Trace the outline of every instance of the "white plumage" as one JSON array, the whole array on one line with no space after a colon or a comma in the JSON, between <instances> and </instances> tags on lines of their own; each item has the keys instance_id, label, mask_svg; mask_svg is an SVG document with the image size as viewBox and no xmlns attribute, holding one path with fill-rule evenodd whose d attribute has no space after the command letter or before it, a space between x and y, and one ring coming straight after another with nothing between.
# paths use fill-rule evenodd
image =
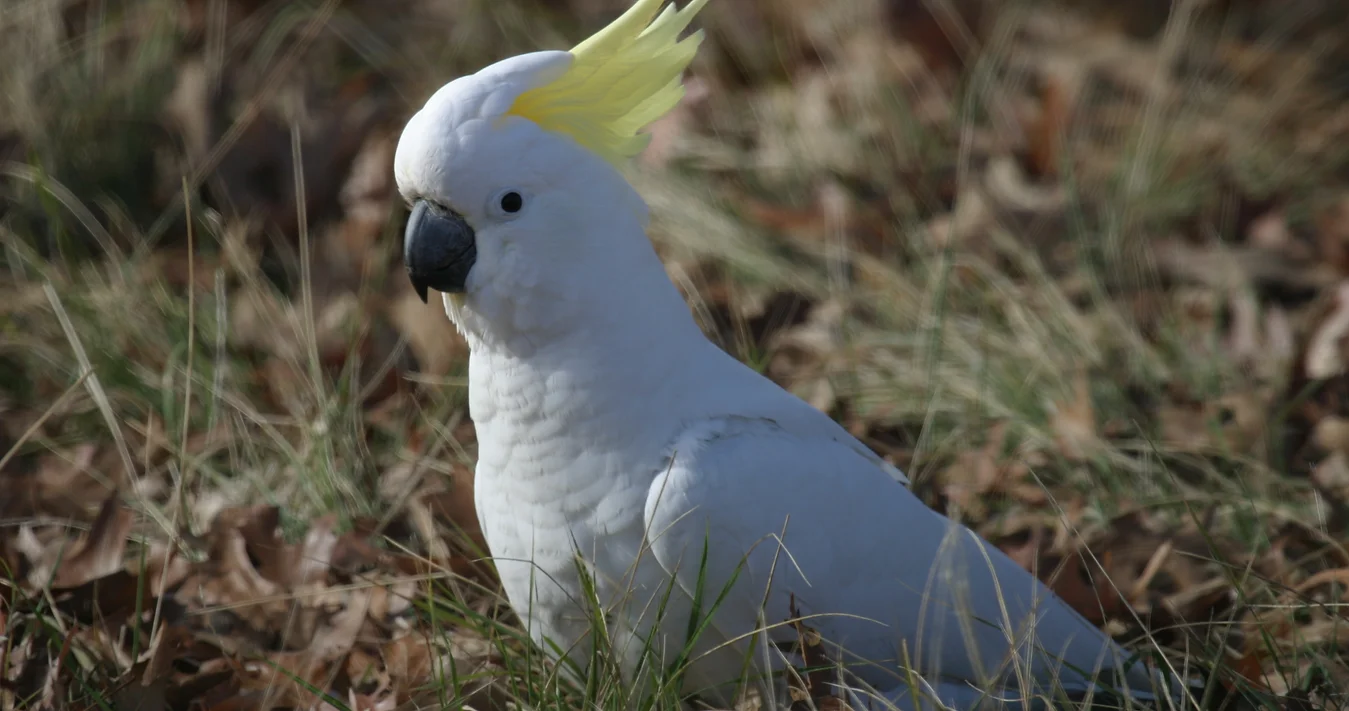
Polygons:
<instances>
[{"instance_id":1,"label":"white plumage","mask_svg":"<svg viewBox=\"0 0 1349 711\"><path fill-rule=\"evenodd\" d=\"M823 414L725 354L703 336L645 236L646 205L612 165L575 139L508 112L518 94L561 77L574 61L567 52L538 52L505 60L446 85L409 121L397 149L396 182L407 199L432 204L466 225L476 251L466 278L446 289L446 312L470 343L469 396L480 448L475 487L480 524L509 599L539 643L550 640L584 663L592 623L575 555L579 552L607 614L604 622L630 682L637 683L644 638L654 628L654 653L668 663L684 645L695 599L707 613L730 580L735 580L699 635L683 689L726 701L751 641L793 642L797 632L785 624L795 607L827 641L845 647L858 690L870 686L903 709L915 705L899 661L907 656L928 690L950 706L969 707L984 693L1011 698L1085 689L1098 669L1114 669L1128 655L1000 551L927 507L906 488L903 476ZM437 236L409 224L408 247L414 282L442 266L411 263ZM1156 677L1138 665L1121 678L1136 692L1152 691ZM779 666L784 655L761 647L751 658L759 671Z\"/></svg>"}]
</instances>

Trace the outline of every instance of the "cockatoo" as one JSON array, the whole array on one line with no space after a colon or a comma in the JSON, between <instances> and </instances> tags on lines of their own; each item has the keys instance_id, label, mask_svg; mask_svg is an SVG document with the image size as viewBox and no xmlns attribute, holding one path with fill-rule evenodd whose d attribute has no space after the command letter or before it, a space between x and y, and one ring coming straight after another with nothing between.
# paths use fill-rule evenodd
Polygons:
<instances>
[{"instance_id":1,"label":"cockatoo","mask_svg":"<svg viewBox=\"0 0 1349 711\"><path fill-rule=\"evenodd\" d=\"M971 708L984 701L1077 698L1107 694L1170 698L1174 691L998 549L925 505L907 487L908 479L826 415L725 353L704 336L645 233L649 209L619 169L649 142L642 129L674 107L684 93L680 77L700 46L701 31L680 37L707 0L659 9L664 0L638 0L626 13L570 51L541 51L508 58L442 86L406 124L395 153L396 184L411 208L404 239L405 269L423 301L431 288L442 293L445 311L469 345L469 408L478 439L475 508L505 594L536 642L584 666L600 644L631 684L649 684L677 665L680 694L727 703L745 679L769 676L796 661L797 619L824 640L853 705L883 708Z\"/></svg>"}]
</instances>

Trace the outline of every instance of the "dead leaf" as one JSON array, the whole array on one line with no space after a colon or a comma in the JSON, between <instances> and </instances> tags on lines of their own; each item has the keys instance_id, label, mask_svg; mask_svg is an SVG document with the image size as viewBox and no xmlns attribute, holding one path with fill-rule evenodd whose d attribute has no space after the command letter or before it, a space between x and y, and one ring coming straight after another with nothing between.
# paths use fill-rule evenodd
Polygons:
<instances>
[{"instance_id":1,"label":"dead leaf","mask_svg":"<svg viewBox=\"0 0 1349 711\"><path fill-rule=\"evenodd\" d=\"M1334 285L1338 279L1337 275L1320 264L1284 250L1276 252L1245 246L1192 245L1179 238L1157 239L1151 246L1151 256L1160 270L1171 277L1184 282L1200 284L1228 293L1235 293L1251 287L1271 287L1300 292L1316 292Z\"/></svg>"},{"instance_id":2,"label":"dead leaf","mask_svg":"<svg viewBox=\"0 0 1349 711\"><path fill-rule=\"evenodd\" d=\"M1313 438L1318 447L1327 452L1338 452L1349 455L1349 419L1331 414L1317 422L1313 434Z\"/></svg>"},{"instance_id":3,"label":"dead leaf","mask_svg":"<svg viewBox=\"0 0 1349 711\"><path fill-rule=\"evenodd\" d=\"M383 309L383 314L407 341L420 371L429 375L445 375L455 363L462 362L466 351L466 345L458 336L452 324L445 315L443 303L437 298L426 304L421 301L407 280L403 278L399 285L397 293Z\"/></svg>"},{"instance_id":4,"label":"dead leaf","mask_svg":"<svg viewBox=\"0 0 1349 711\"><path fill-rule=\"evenodd\" d=\"M1322 259L1336 267L1340 274L1349 274L1349 195L1343 195L1316 217L1316 240Z\"/></svg>"},{"instance_id":5,"label":"dead leaf","mask_svg":"<svg viewBox=\"0 0 1349 711\"><path fill-rule=\"evenodd\" d=\"M150 644L152 651L139 676L140 685L147 688L163 681L173 673L172 663L176 660L186 656L195 643L194 635L188 628L180 625L163 625L156 633Z\"/></svg>"},{"instance_id":6,"label":"dead leaf","mask_svg":"<svg viewBox=\"0 0 1349 711\"><path fill-rule=\"evenodd\" d=\"M64 589L73 588L123 570L123 556L130 531L135 522L135 513L121 505L119 494L114 493L105 500L91 529L74 548L73 552L63 558L52 582L52 589Z\"/></svg>"},{"instance_id":7,"label":"dead leaf","mask_svg":"<svg viewBox=\"0 0 1349 711\"><path fill-rule=\"evenodd\" d=\"M348 531L338 537L331 552L330 571L341 579L349 580L375 568L385 561L389 554L371 544L368 535L361 535L354 531Z\"/></svg>"},{"instance_id":8,"label":"dead leaf","mask_svg":"<svg viewBox=\"0 0 1349 711\"><path fill-rule=\"evenodd\" d=\"M890 0L885 4L889 29L898 37L914 45L918 50L928 68L935 74L953 76L965 66L971 66L976 59L977 44L984 22L985 4L976 0L966 0L937 4L915 0Z\"/></svg>"},{"instance_id":9,"label":"dead leaf","mask_svg":"<svg viewBox=\"0 0 1349 711\"><path fill-rule=\"evenodd\" d=\"M1127 608L1127 604L1115 586L1103 581L1103 574L1095 568L1096 563L1071 557L1060 569L1045 576L1043 569L1041 575L1054 593L1080 614L1097 626L1103 626L1107 620L1120 616Z\"/></svg>"},{"instance_id":10,"label":"dead leaf","mask_svg":"<svg viewBox=\"0 0 1349 711\"><path fill-rule=\"evenodd\" d=\"M1041 551L1046 546L1046 539L1043 526L1033 525L1020 535L1014 536L1001 537L997 545L1009 558L1028 571L1035 571L1039 563Z\"/></svg>"},{"instance_id":11,"label":"dead leaf","mask_svg":"<svg viewBox=\"0 0 1349 711\"><path fill-rule=\"evenodd\" d=\"M1065 402L1051 403L1050 426L1055 435L1061 454L1071 461L1084 461L1100 448L1102 442L1097 429L1095 410L1092 401L1089 381L1085 368L1079 368L1074 376L1072 399Z\"/></svg>"},{"instance_id":12,"label":"dead leaf","mask_svg":"<svg viewBox=\"0 0 1349 711\"><path fill-rule=\"evenodd\" d=\"M1259 688L1268 691L1269 687L1263 669L1262 655L1252 652L1247 652L1228 664L1228 668Z\"/></svg>"},{"instance_id":13,"label":"dead leaf","mask_svg":"<svg viewBox=\"0 0 1349 711\"><path fill-rule=\"evenodd\" d=\"M1001 457L1007 434L1007 422L998 422L990 428L987 441L982 448L960 453L955 459L939 476L944 496L963 511L965 515L979 518L982 511L982 498L993 490L1001 477Z\"/></svg>"},{"instance_id":14,"label":"dead leaf","mask_svg":"<svg viewBox=\"0 0 1349 711\"><path fill-rule=\"evenodd\" d=\"M295 545L285 543L270 531L266 537L258 536L249 541L249 548L260 561L259 573L277 584L283 589L292 591L324 583L327 578L333 552L338 539L336 532L337 518L336 514L327 514L314 521L310 526L302 543Z\"/></svg>"},{"instance_id":15,"label":"dead leaf","mask_svg":"<svg viewBox=\"0 0 1349 711\"><path fill-rule=\"evenodd\" d=\"M1170 447L1193 453L1211 453L1215 451L1235 451L1245 453L1258 451L1263 445L1269 403L1262 393L1230 393L1206 402L1167 402L1158 407L1156 414L1161 440Z\"/></svg>"},{"instance_id":16,"label":"dead leaf","mask_svg":"<svg viewBox=\"0 0 1349 711\"><path fill-rule=\"evenodd\" d=\"M1293 242L1293 236L1288 226L1286 210L1281 206L1277 206L1252 220L1248 226L1246 235L1249 242L1254 246L1272 251L1276 251L1287 248Z\"/></svg>"},{"instance_id":17,"label":"dead leaf","mask_svg":"<svg viewBox=\"0 0 1349 711\"><path fill-rule=\"evenodd\" d=\"M393 208L396 190L393 178L393 165L397 138L384 131L374 131L365 140L352 162L347 178L339 193L344 215L326 240L325 260L335 268L342 270L347 278L369 278L373 269L380 266L378 240Z\"/></svg>"},{"instance_id":18,"label":"dead leaf","mask_svg":"<svg viewBox=\"0 0 1349 711\"><path fill-rule=\"evenodd\" d=\"M430 678L436 667L436 661L442 653L434 647L428 638L415 634L409 634L380 645L380 658L394 688L404 688L421 683Z\"/></svg>"},{"instance_id":19,"label":"dead leaf","mask_svg":"<svg viewBox=\"0 0 1349 711\"><path fill-rule=\"evenodd\" d=\"M393 695L380 697L376 695L358 694L353 690L349 690L345 709L349 711L393 711L397 706L397 698ZM325 699L316 707L317 711L340 711Z\"/></svg>"},{"instance_id":20,"label":"dead leaf","mask_svg":"<svg viewBox=\"0 0 1349 711\"><path fill-rule=\"evenodd\" d=\"M453 476L449 477L449 482L429 488L420 493L418 497L429 510L448 524L451 530L457 530L468 536L473 543L480 546L482 551L486 548L477 514L474 495L474 477L471 468L460 466L455 468ZM441 486L449 487L442 491Z\"/></svg>"},{"instance_id":21,"label":"dead leaf","mask_svg":"<svg viewBox=\"0 0 1349 711\"><path fill-rule=\"evenodd\" d=\"M1067 203L1067 193L1059 184L1037 185L1030 182L1016 161L1011 156L1003 155L990 160L984 180L984 186L992 204L998 208L1033 214L1056 214L1063 210Z\"/></svg>"},{"instance_id":22,"label":"dead leaf","mask_svg":"<svg viewBox=\"0 0 1349 711\"><path fill-rule=\"evenodd\" d=\"M1349 458L1343 450L1332 450L1330 455L1315 465L1311 472L1311 479L1320 489L1329 495L1336 501L1342 503L1348 501L1349 491Z\"/></svg>"},{"instance_id":23,"label":"dead leaf","mask_svg":"<svg viewBox=\"0 0 1349 711\"><path fill-rule=\"evenodd\" d=\"M318 659L329 661L343 660L356 643L357 637L365 623L369 612L373 593L370 587L350 591L345 597L342 609L338 612L329 616L316 630L307 650Z\"/></svg>"},{"instance_id":24,"label":"dead leaf","mask_svg":"<svg viewBox=\"0 0 1349 711\"><path fill-rule=\"evenodd\" d=\"M965 247L979 239L994 224L996 219L989 200L984 191L973 185L969 185L960 191L954 202L953 211L948 215L939 216L931 221L924 233L929 239L929 247L933 249L945 249L949 247Z\"/></svg>"},{"instance_id":25,"label":"dead leaf","mask_svg":"<svg viewBox=\"0 0 1349 711\"><path fill-rule=\"evenodd\" d=\"M182 137L187 160L194 162L199 161L206 156L212 136L212 90L209 70L205 61L198 57L187 56L180 59L174 87L164 104L164 112L169 124L174 126ZM201 5L205 3L191 1L190 5Z\"/></svg>"},{"instance_id":26,"label":"dead leaf","mask_svg":"<svg viewBox=\"0 0 1349 711\"><path fill-rule=\"evenodd\" d=\"M1343 283L1335 289L1334 308L1317 327L1310 339L1306 349L1303 365L1307 377L1314 380L1324 380L1344 373L1345 365L1346 337L1349 337L1349 283Z\"/></svg>"},{"instance_id":27,"label":"dead leaf","mask_svg":"<svg viewBox=\"0 0 1349 711\"><path fill-rule=\"evenodd\" d=\"M256 708L266 710L280 707L301 708L312 708L323 698L312 690L327 691L332 673L331 664L326 660L319 658L306 649L302 651L272 652L261 659L244 661L240 666L239 682L241 690L258 692L262 695Z\"/></svg>"},{"instance_id":28,"label":"dead leaf","mask_svg":"<svg viewBox=\"0 0 1349 711\"><path fill-rule=\"evenodd\" d=\"M1065 137L1071 108L1069 91L1064 81L1052 73L1047 73L1041 78L1040 95L1040 114L1027 130L1029 167L1033 176L1040 180L1056 178L1058 174L1063 151L1061 144Z\"/></svg>"},{"instance_id":29,"label":"dead leaf","mask_svg":"<svg viewBox=\"0 0 1349 711\"><path fill-rule=\"evenodd\" d=\"M142 278L148 283L162 283L177 288L190 287L199 291L208 292L215 288L215 281L223 265L218 259L188 252L186 247L166 246L154 252L152 258L146 261L142 270Z\"/></svg>"}]
</instances>

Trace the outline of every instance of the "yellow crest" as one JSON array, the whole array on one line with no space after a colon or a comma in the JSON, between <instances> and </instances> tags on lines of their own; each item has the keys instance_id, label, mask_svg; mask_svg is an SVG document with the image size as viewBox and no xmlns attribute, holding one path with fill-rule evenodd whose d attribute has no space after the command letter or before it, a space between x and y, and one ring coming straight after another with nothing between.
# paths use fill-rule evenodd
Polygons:
<instances>
[{"instance_id":1,"label":"yellow crest","mask_svg":"<svg viewBox=\"0 0 1349 711\"><path fill-rule=\"evenodd\" d=\"M528 119L547 130L564 133L615 165L645 149L651 136L637 132L673 108L684 94L681 74L692 60L702 39L701 30L680 41L679 35L708 0L693 0L677 12L673 3L655 16L663 0L638 0L621 17L572 49L573 61L569 69L555 81L520 94L507 113Z\"/></svg>"}]
</instances>

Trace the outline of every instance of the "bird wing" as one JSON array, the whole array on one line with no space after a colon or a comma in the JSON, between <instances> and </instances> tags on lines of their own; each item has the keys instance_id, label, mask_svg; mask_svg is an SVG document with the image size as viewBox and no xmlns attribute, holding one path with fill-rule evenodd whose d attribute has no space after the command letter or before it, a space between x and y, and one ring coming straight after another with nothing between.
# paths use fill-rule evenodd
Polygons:
<instances>
[{"instance_id":1,"label":"bird wing","mask_svg":"<svg viewBox=\"0 0 1349 711\"><path fill-rule=\"evenodd\" d=\"M1042 693L1083 687L1126 658L1122 650L1011 559L966 528L929 509L904 486L849 445L825 433L813 438L766 418L721 417L688 428L673 442L664 467L647 495L645 517L651 554L686 594L698 601L720 639L745 641L762 623L774 645L795 642L798 632L785 622L800 614L827 642L842 646L845 661L867 661L856 676L880 690L905 686L903 668L915 670L934 684L1025 690L1029 680ZM1151 682L1147 674L1130 673L1127 683L1136 689Z\"/></svg>"}]
</instances>

